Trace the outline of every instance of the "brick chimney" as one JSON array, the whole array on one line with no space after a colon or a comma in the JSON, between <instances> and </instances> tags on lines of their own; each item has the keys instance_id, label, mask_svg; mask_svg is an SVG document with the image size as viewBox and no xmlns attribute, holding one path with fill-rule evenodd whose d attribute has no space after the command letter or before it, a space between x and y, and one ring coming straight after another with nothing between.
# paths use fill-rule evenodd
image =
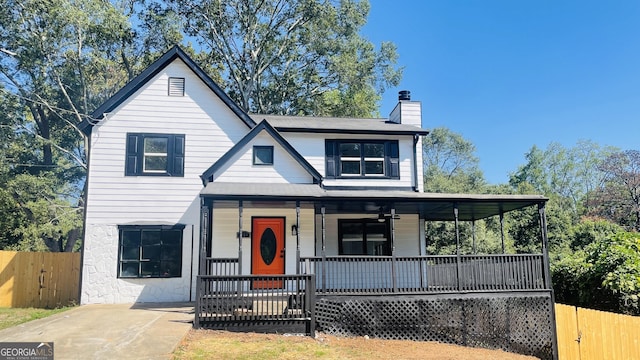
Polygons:
<instances>
[{"instance_id":1,"label":"brick chimney","mask_svg":"<svg viewBox=\"0 0 640 360\"><path fill-rule=\"evenodd\" d=\"M421 102L417 101L411 101L411 95L409 90L403 90L399 92L398 103L389 116L389 122L400 124L412 125L417 127L421 127Z\"/></svg>"}]
</instances>

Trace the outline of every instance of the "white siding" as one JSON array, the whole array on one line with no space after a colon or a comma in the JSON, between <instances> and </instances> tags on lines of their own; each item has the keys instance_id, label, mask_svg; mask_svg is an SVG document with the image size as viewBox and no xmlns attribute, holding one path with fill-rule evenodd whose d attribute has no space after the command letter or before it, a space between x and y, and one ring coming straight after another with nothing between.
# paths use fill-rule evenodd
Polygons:
<instances>
[{"instance_id":1,"label":"white siding","mask_svg":"<svg viewBox=\"0 0 640 360\"><path fill-rule=\"evenodd\" d=\"M415 126L421 129L421 122L422 118L421 113L421 102L417 101L400 101L396 106L389 116L389 121L391 122L398 123Z\"/></svg>"},{"instance_id":2,"label":"white siding","mask_svg":"<svg viewBox=\"0 0 640 360\"><path fill-rule=\"evenodd\" d=\"M214 203L212 231L213 235L212 257L224 258L230 257L234 258L238 256L238 242L237 233L239 229L239 209L216 208ZM296 274L296 237L291 234L291 226L296 223L295 205L290 208L255 208L247 207L243 208L243 217L242 230L251 232L252 217L285 217L285 245L286 249L285 270L288 274ZM300 215L300 234L301 256L314 256L314 207L302 205ZM242 245L243 256L242 267L244 274L251 274L251 238L243 238Z\"/></svg>"},{"instance_id":3,"label":"white siding","mask_svg":"<svg viewBox=\"0 0 640 360\"><path fill-rule=\"evenodd\" d=\"M322 175L326 176L325 165L325 139L393 140L395 139L399 140L399 159L400 179L377 179L373 178L355 179L324 179L323 181L325 186L351 186L360 187L364 186L373 187L412 187L414 179L413 144L413 136L399 136L396 138L391 138L387 136L343 134L325 134L291 133L281 133L289 143L300 152L307 161Z\"/></svg>"},{"instance_id":4,"label":"white siding","mask_svg":"<svg viewBox=\"0 0 640 360\"><path fill-rule=\"evenodd\" d=\"M203 187L199 176L246 134L250 130L181 60L176 60L147 83L112 112L106 115L102 123L94 126L91 139L87 209L82 297L81 303L103 303L159 301L190 301L191 236L198 242L199 234L199 193ZM184 235L182 278L169 279L117 279L118 225L139 223L186 224ZM184 177L148 176L125 176L125 158L126 134L135 132L185 134L185 158ZM185 77L185 96L168 96L168 77ZM195 230L192 235L191 224Z\"/></svg>"},{"instance_id":5,"label":"white siding","mask_svg":"<svg viewBox=\"0 0 640 360\"><path fill-rule=\"evenodd\" d=\"M242 148L218 173L214 175L214 181L246 183L248 182L259 183L312 183L314 178L279 144L265 131L263 131ZM273 165L253 165L253 146L273 146L274 150Z\"/></svg>"}]
</instances>

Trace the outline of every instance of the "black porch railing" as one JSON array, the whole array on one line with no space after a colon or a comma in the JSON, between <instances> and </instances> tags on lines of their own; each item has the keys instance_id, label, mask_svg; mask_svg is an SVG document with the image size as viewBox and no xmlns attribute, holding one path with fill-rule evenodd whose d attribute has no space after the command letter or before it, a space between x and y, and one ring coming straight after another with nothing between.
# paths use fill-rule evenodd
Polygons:
<instances>
[{"instance_id":1,"label":"black porch railing","mask_svg":"<svg viewBox=\"0 0 640 360\"><path fill-rule=\"evenodd\" d=\"M459 259L454 255L404 257L378 256L339 256L323 257L303 257L300 261L300 273L316 275L317 292L325 294L350 294L468 292L477 291L508 291L541 290L546 289L542 254L510 254L508 255L462 255Z\"/></svg>"},{"instance_id":2,"label":"black porch railing","mask_svg":"<svg viewBox=\"0 0 640 360\"><path fill-rule=\"evenodd\" d=\"M315 278L311 275L228 275L221 276L212 275L198 275L195 327L224 327L230 324L252 324L264 322L302 322L306 324L307 333L311 335L315 328Z\"/></svg>"},{"instance_id":3,"label":"black porch railing","mask_svg":"<svg viewBox=\"0 0 640 360\"><path fill-rule=\"evenodd\" d=\"M238 258L219 258L205 257L205 267L207 275L238 275Z\"/></svg>"}]
</instances>

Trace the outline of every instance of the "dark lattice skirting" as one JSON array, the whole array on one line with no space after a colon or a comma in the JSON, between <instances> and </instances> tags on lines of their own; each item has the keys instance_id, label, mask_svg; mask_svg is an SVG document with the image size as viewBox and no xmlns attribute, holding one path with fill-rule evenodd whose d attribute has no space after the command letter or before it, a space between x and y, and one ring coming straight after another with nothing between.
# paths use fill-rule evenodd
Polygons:
<instances>
[{"instance_id":1,"label":"dark lattice skirting","mask_svg":"<svg viewBox=\"0 0 640 360\"><path fill-rule=\"evenodd\" d=\"M548 359L554 358L552 348L554 331L552 315L552 302L550 293L538 292L534 293L429 295L401 296L317 296L316 309L318 329L327 333L342 336L370 336L385 339L406 339L424 341L434 341L469 346L503 350Z\"/></svg>"}]
</instances>

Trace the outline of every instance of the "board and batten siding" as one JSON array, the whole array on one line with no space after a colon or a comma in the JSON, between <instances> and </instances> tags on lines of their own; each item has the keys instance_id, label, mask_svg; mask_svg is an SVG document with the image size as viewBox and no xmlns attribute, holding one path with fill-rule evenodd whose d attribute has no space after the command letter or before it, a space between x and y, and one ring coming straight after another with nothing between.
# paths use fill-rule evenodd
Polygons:
<instances>
[{"instance_id":1,"label":"board and batten siding","mask_svg":"<svg viewBox=\"0 0 640 360\"><path fill-rule=\"evenodd\" d=\"M239 214L238 209L228 208L216 208L214 202L212 231L213 235L212 244L212 258L238 258L238 248ZM252 232L252 217L285 217L285 273L290 274L296 274L296 237L291 234L291 226L296 223L295 203L289 208L285 207L277 208L255 207L243 207L242 230ZM299 235L300 241L301 256L314 256L314 209L312 205L301 203ZM243 258L242 263L243 274L251 274L251 237L242 239Z\"/></svg>"},{"instance_id":2,"label":"board and batten siding","mask_svg":"<svg viewBox=\"0 0 640 360\"><path fill-rule=\"evenodd\" d=\"M313 183L313 177L276 141L264 131L263 131L242 148L223 168L214 175L214 181L226 182L249 183ZM274 151L273 156L273 165L253 165L253 146L273 146Z\"/></svg>"},{"instance_id":3,"label":"board and batten siding","mask_svg":"<svg viewBox=\"0 0 640 360\"><path fill-rule=\"evenodd\" d=\"M320 133L316 134L306 133L283 132L282 135L322 176L326 176L325 163L325 139L347 139L370 140L398 140L399 144L399 159L400 179L362 178L328 179L323 180L324 186L385 187L404 187L408 188L414 186L414 178L415 168L413 158L413 136L398 136L393 138L389 136L354 134L330 134ZM417 178L422 180L422 175Z\"/></svg>"},{"instance_id":4,"label":"board and batten siding","mask_svg":"<svg viewBox=\"0 0 640 360\"><path fill-rule=\"evenodd\" d=\"M197 270L197 249L192 250L192 238L197 248L199 236L199 194L202 189L201 174L251 130L181 61L176 59L93 127L88 175L87 206L84 252L84 265L81 303L106 303L180 301L194 300L194 287L191 267L192 259ZM118 279L118 224L173 224L184 223L183 241L182 277L166 279ZM185 134L184 177L154 176L125 176L126 133ZM168 96L168 77L185 77L185 96Z\"/></svg>"}]
</instances>

